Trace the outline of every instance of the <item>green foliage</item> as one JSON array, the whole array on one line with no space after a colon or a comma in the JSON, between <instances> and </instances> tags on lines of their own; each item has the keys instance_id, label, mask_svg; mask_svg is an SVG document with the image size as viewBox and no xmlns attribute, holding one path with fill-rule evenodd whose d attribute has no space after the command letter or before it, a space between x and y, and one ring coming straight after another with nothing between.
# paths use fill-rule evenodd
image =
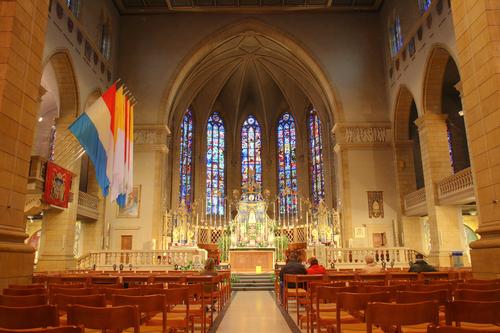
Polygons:
<instances>
[{"instance_id":1,"label":"green foliage","mask_svg":"<svg viewBox=\"0 0 500 333\"><path fill-rule=\"evenodd\" d=\"M224 233L219 239L218 244L217 242L221 255L221 262L227 262L228 260L229 251L230 243L230 236L226 233Z\"/></svg>"},{"instance_id":2,"label":"green foliage","mask_svg":"<svg viewBox=\"0 0 500 333\"><path fill-rule=\"evenodd\" d=\"M286 259L285 256L285 251L288 247L289 241L288 242L288 237L284 236L276 236L274 240L274 242L276 250L276 261L283 261Z\"/></svg>"},{"instance_id":3,"label":"green foliage","mask_svg":"<svg viewBox=\"0 0 500 333\"><path fill-rule=\"evenodd\" d=\"M240 282L240 280L239 276L237 276L233 274L231 276L231 284L238 283Z\"/></svg>"}]
</instances>

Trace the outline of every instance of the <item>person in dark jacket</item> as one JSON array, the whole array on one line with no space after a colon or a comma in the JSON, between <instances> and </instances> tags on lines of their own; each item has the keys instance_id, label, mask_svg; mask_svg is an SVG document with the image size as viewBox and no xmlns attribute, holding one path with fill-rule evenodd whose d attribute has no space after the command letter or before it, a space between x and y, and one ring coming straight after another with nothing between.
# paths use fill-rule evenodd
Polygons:
<instances>
[{"instance_id":1,"label":"person in dark jacket","mask_svg":"<svg viewBox=\"0 0 500 333\"><path fill-rule=\"evenodd\" d=\"M296 252L292 252L289 256L287 264L281 269L279 276L280 276L281 294L282 295L283 295L284 287L284 280L285 274L290 274L303 275L307 274L307 271L305 267L299 260L298 254ZM291 283L289 283L287 287L290 288L295 288L295 284Z\"/></svg>"},{"instance_id":2,"label":"person in dark jacket","mask_svg":"<svg viewBox=\"0 0 500 333\"><path fill-rule=\"evenodd\" d=\"M409 272L418 272L416 273L423 272L433 272L437 271L436 268L429 264L424 260L423 259L423 255L419 253L415 256L416 260L410 267Z\"/></svg>"}]
</instances>

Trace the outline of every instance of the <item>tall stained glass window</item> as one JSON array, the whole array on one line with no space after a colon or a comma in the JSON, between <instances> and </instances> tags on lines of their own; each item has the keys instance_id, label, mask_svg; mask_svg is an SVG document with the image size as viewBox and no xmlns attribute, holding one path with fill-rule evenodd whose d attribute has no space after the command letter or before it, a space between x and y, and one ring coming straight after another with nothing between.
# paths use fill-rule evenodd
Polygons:
<instances>
[{"instance_id":1,"label":"tall stained glass window","mask_svg":"<svg viewBox=\"0 0 500 333\"><path fill-rule=\"evenodd\" d=\"M418 4L420 12L421 16L422 15L429 9L432 2L432 0L418 0Z\"/></svg>"},{"instance_id":2,"label":"tall stained glass window","mask_svg":"<svg viewBox=\"0 0 500 333\"><path fill-rule=\"evenodd\" d=\"M391 51L391 55L394 57L399 51L402 48L403 44L403 38L401 30L401 24L400 19L398 15L394 14L394 16L389 26L389 42Z\"/></svg>"},{"instance_id":3,"label":"tall stained glass window","mask_svg":"<svg viewBox=\"0 0 500 333\"><path fill-rule=\"evenodd\" d=\"M214 112L208 120L207 129L207 144L206 167L206 199L207 197L206 212L207 215L224 215L224 199L225 187L224 178L225 162L224 158L225 146L225 131L223 121L218 112Z\"/></svg>"},{"instance_id":4,"label":"tall stained glass window","mask_svg":"<svg viewBox=\"0 0 500 333\"><path fill-rule=\"evenodd\" d=\"M278 159L278 186L280 205L280 215L295 215L297 212L297 176L296 153L296 129L294 119L292 115L288 113L284 113L278 120L277 133Z\"/></svg>"},{"instance_id":5,"label":"tall stained glass window","mask_svg":"<svg viewBox=\"0 0 500 333\"><path fill-rule=\"evenodd\" d=\"M262 172L261 149L261 128L257 120L253 115L249 115L247 119L244 121L241 133L242 153L241 151L242 181L243 186L251 180L260 185L262 185Z\"/></svg>"},{"instance_id":6,"label":"tall stained glass window","mask_svg":"<svg viewBox=\"0 0 500 333\"><path fill-rule=\"evenodd\" d=\"M179 165L180 169L180 185L179 198L180 202L185 201L185 204L189 207L191 203L192 189L193 145L193 118L191 109L187 109L183 117L180 132L180 161Z\"/></svg>"},{"instance_id":7,"label":"tall stained glass window","mask_svg":"<svg viewBox=\"0 0 500 333\"><path fill-rule=\"evenodd\" d=\"M324 184L322 144L321 127L321 123L318 115L315 109L313 107L309 112L307 123L308 127L309 140L310 158L311 189L313 201L316 205L322 199L324 198Z\"/></svg>"}]
</instances>

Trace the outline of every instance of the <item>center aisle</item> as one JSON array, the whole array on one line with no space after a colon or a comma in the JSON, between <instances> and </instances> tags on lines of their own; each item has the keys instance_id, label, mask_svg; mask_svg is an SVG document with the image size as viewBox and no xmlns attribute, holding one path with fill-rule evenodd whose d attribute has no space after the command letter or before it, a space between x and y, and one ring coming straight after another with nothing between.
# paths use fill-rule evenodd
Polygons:
<instances>
[{"instance_id":1,"label":"center aisle","mask_svg":"<svg viewBox=\"0 0 500 333\"><path fill-rule=\"evenodd\" d=\"M258 332L291 332L277 305L273 296L267 291L245 291L243 292L237 292L230 304L224 317L217 330L217 333L232 333L236 332L241 333L249 332L253 333Z\"/></svg>"}]
</instances>

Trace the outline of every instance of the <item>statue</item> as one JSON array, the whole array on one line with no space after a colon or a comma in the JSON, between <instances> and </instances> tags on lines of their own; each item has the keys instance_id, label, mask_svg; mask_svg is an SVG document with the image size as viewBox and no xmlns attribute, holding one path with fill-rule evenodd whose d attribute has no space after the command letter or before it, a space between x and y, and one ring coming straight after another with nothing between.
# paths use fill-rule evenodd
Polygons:
<instances>
[{"instance_id":1,"label":"statue","mask_svg":"<svg viewBox=\"0 0 500 333\"><path fill-rule=\"evenodd\" d=\"M261 185L255 182L253 169L249 169L249 178L248 182L244 184L242 188L243 192L237 205L238 212L235 218L230 224L231 238L231 248L251 248L256 247L267 248L274 247L274 242L275 222L267 214L267 202L264 197L268 198L270 195L270 191L264 191L264 196L261 194ZM233 190L233 196L240 192Z\"/></svg>"}]
</instances>

